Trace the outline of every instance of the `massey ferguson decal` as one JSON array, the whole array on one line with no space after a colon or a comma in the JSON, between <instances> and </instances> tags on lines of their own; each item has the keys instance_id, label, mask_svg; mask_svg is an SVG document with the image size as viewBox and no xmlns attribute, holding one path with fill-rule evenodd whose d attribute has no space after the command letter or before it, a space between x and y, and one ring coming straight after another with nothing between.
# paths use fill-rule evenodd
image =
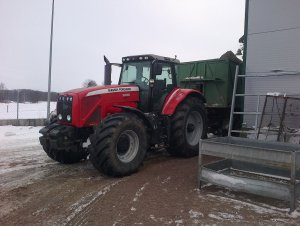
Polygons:
<instances>
[{"instance_id":1,"label":"massey ferguson decal","mask_svg":"<svg viewBox=\"0 0 300 226\"><path fill-rule=\"evenodd\" d=\"M119 92L128 92L139 91L139 88L137 87L118 87L116 88L112 88L97 90L90 92L85 96L92 96L102 94L112 93Z\"/></svg>"},{"instance_id":2,"label":"massey ferguson decal","mask_svg":"<svg viewBox=\"0 0 300 226\"><path fill-rule=\"evenodd\" d=\"M122 87L118 88L114 88L108 89L108 92L118 92L127 91L131 91L132 89L133 88L125 87Z\"/></svg>"}]
</instances>

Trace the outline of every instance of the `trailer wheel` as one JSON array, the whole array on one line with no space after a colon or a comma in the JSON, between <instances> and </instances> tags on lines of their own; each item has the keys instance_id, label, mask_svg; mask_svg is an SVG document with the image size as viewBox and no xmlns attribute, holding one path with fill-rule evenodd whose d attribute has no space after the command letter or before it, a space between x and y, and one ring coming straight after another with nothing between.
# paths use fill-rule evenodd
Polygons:
<instances>
[{"instance_id":1,"label":"trailer wheel","mask_svg":"<svg viewBox=\"0 0 300 226\"><path fill-rule=\"evenodd\" d=\"M200 99L193 97L189 97L178 106L174 114L171 119L171 139L170 146L168 150L170 154L181 157L191 157L197 155L199 151L199 140L207 137L207 120L206 111L203 103Z\"/></svg>"},{"instance_id":2,"label":"trailer wheel","mask_svg":"<svg viewBox=\"0 0 300 226\"><path fill-rule=\"evenodd\" d=\"M95 132L90 138L91 144L89 147L90 159L95 168L110 176L124 176L129 175L137 171L145 156L148 144L146 127L141 119L134 115L129 113L118 113L107 117L98 127Z\"/></svg>"}]
</instances>

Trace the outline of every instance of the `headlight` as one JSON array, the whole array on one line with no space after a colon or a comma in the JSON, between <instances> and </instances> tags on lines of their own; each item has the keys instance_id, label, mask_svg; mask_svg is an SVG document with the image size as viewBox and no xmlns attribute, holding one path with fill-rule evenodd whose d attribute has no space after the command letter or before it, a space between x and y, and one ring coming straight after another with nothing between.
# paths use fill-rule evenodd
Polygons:
<instances>
[{"instance_id":1,"label":"headlight","mask_svg":"<svg viewBox=\"0 0 300 226\"><path fill-rule=\"evenodd\" d=\"M69 115L67 115L67 121L71 121L71 116Z\"/></svg>"},{"instance_id":2,"label":"headlight","mask_svg":"<svg viewBox=\"0 0 300 226\"><path fill-rule=\"evenodd\" d=\"M62 115L60 113L58 116L59 121L60 120L62 120Z\"/></svg>"}]
</instances>

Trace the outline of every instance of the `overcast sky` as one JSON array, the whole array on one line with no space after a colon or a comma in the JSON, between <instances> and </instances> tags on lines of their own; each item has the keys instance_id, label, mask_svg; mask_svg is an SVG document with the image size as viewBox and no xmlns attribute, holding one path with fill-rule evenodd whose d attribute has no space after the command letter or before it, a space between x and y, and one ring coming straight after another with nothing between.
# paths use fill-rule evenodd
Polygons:
<instances>
[{"instance_id":1,"label":"overcast sky","mask_svg":"<svg viewBox=\"0 0 300 226\"><path fill-rule=\"evenodd\" d=\"M217 58L230 49L235 53L239 46L238 40L244 33L244 10L245 0L55 0L52 79L52 90L60 92L75 88L80 87L85 79L94 79L99 85L103 80L104 66L103 57L104 53L112 62L121 62L121 56L144 54L150 53L172 57L176 55L180 61L187 61ZM47 91L50 32L51 12L52 0L0 0L0 82L4 82L7 88L12 89L24 88Z\"/></svg>"}]
</instances>

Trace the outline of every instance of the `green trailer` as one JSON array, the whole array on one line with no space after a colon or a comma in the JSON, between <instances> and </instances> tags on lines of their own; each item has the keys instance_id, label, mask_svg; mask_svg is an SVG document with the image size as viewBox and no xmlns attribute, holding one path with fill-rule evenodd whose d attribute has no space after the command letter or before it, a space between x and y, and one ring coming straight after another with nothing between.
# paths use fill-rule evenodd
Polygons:
<instances>
[{"instance_id":1,"label":"green trailer","mask_svg":"<svg viewBox=\"0 0 300 226\"><path fill-rule=\"evenodd\" d=\"M202 92L206 100L206 106L209 123L210 132L220 135L221 134L225 135L228 129L230 110L231 104L235 71L237 63L229 60L217 59L210 60L184 62L179 64L177 70L177 77L178 85L183 88L189 88L198 90ZM237 116L234 120L234 127L237 128L241 123L241 118ZM239 90L236 92L240 93L243 92L244 84L238 84ZM239 101L236 105L236 110L242 109L243 104ZM241 79L239 83L244 83Z\"/></svg>"}]
</instances>

